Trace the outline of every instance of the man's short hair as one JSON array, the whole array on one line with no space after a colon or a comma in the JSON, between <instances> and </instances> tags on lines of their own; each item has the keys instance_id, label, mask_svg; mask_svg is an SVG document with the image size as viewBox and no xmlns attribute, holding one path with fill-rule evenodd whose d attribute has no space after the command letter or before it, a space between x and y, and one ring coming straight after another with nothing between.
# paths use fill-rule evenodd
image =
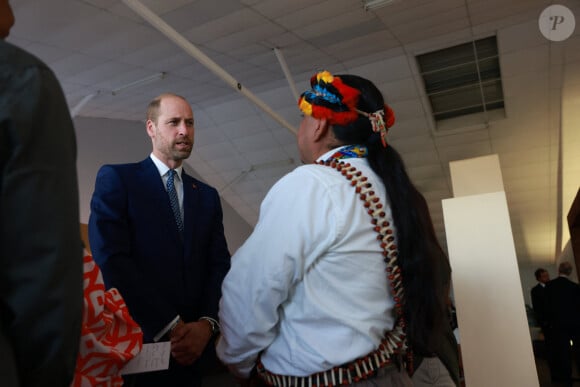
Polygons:
<instances>
[{"instance_id":1,"label":"man's short hair","mask_svg":"<svg viewBox=\"0 0 580 387\"><path fill-rule=\"evenodd\" d=\"M542 274L542 273L547 272L547 270L543 268L537 268L534 273L536 280L539 280Z\"/></svg>"},{"instance_id":2,"label":"man's short hair","mask_svg":"<svg viewBox=\"0 0 580 387\"><path fill-rule=\"evenodd\" d=\"M569 263L571 262L561 262L559 265L558 270L559 274L570 275L572 272L572 265Z\"/></svg>"},{"instance_id":3,"label":"man's short hair","mask_svg":"<svg viewBox=\"0 0 580 387\"><path fill-rule=\"evenodd\" d=\"M159 116L159 110L162 99L170 96L180 98L187 102L185 98L179 95L171 93L163 93L152 100L149 104L147 108L146 115L146 120L150 120L157 124L157 120Z\"/></svg>"}]
</instances>

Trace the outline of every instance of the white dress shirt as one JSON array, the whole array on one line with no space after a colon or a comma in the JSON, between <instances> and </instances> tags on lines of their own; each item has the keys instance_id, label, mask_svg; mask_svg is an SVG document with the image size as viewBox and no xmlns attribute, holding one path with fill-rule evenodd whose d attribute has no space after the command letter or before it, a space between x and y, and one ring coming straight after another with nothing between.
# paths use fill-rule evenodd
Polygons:
<instances>
[{"instance_id":1,"label":"white dress shirt","mask_svg":"<svg viewBox=\"0 0 580 387\"><path fill-rule=\"evenodd\" d=\"M183 186L183 182L181 176L183 168L181 164L180 166L173 169L177 172L174 179L174 183L175 187L180 208L181 215L182 219L184 214L183 209L183 199L184 195ZM168 171L171 169L160 160L151 152L150 157L157 168L163 181L164 186L167 190Z\"/></svg>"},{"instance_id":2,"label":"white dress shirt","mask_svg":"<svg viewBox=\"0 0 580 387\"><path fill-rule=\"evenodd\" d=\"M386 330L391 330L394 324L393 311L394 305L385 274L386 265L371 220L355 190L341 173L329 167L317 165L306 165L297 168L275 184L262 203L259 220L251 236L231 259L231 269L223 282L219 316L222 327L222 337L217 346L217 355L227 364L234 366L240 375L248 376L262 350L261 359L266 369L276 374L304 376L329 369L363 356L376 349ZM370 168L366 159L347 159L350 163L367 176L385 207L386 218L392 225L392 217L382 182ZM334 153L336 149L319 158L324 160Z\"/></svg>"}]
</instances>

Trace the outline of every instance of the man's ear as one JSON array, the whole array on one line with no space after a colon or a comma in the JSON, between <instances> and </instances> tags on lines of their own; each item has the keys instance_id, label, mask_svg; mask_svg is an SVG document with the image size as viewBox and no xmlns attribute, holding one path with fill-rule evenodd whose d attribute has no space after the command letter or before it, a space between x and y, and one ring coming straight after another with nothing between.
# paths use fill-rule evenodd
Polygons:
<instances>
[{"instance_id":1,"label":"man's ear","mask_svg":"<svg viewBox=\"0 0 580 387\"><path fill-rule=\"evenodd\" d=\"M314 135L314 141L318 142L325 138L331 131L331 127L329 123L328 124L328 120L323 118L324 119L318 119L317 122L317 127L315 128Z\"/></svg>"},{"instance_id":2,"label":"man's ear","mask_svg":"<svg viewBox=\"0 0 580 387\"><path fill-rule=\"evenodd\" d=\"M151 138L154 137L154 133L155 133L154 129L154 125L155 125L152 120L148 119L146 122L146 127L147 133Z\"/></svg>"}]
</instances>

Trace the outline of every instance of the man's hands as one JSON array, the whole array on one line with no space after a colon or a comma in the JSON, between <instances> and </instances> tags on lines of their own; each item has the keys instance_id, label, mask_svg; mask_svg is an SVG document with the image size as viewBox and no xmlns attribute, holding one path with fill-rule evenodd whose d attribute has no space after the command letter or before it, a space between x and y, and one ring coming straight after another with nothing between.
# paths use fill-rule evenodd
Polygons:
<instances>
[{"instance_id":1,"label":"man's hands","mask_svg":"<svg viewBox=\"0 0 580 387\"><path fill-rule=\"evenodd\" d=\"M170 333L171 347L171 354L180 365L190 365L200 357L212 336L212 331L210 323L204 320L195 322L185 323L180 320Z\"/></svg>"}]
</instances>

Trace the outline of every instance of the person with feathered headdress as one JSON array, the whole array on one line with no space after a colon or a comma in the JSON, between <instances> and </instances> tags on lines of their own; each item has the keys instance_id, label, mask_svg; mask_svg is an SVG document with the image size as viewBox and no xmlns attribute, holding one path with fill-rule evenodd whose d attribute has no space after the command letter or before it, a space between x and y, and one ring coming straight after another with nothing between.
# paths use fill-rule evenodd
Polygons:
<instances>
[{"instance_id":1,"label":"person with feathered headdress","mask_svg":"<svg viewBox=\"0 0 580 387\"><path fill-rule=\"evenodd\" d=\"M223 282L220 315L222 335L217 345L218 356L243 383L254 373L264 385L283 386L317 385L322 386L350 385L411 386L412 382L406 370L413 371L413 352L431 356L438 350L441 337L439 333L447 323L445 298L449 276L449 266L435 236L425 200L409 179L400 156L387 141L388 130L395 122L393 110L386 104L380 90L369 80L353 75L333 75L326 70L312 76L310 89L301 95L298 104L304 116L297 135L298 146L303 164L274 184L262 203L259 220L253 233L233 257L231 269Z\"/></svg>"}]
</instances>

